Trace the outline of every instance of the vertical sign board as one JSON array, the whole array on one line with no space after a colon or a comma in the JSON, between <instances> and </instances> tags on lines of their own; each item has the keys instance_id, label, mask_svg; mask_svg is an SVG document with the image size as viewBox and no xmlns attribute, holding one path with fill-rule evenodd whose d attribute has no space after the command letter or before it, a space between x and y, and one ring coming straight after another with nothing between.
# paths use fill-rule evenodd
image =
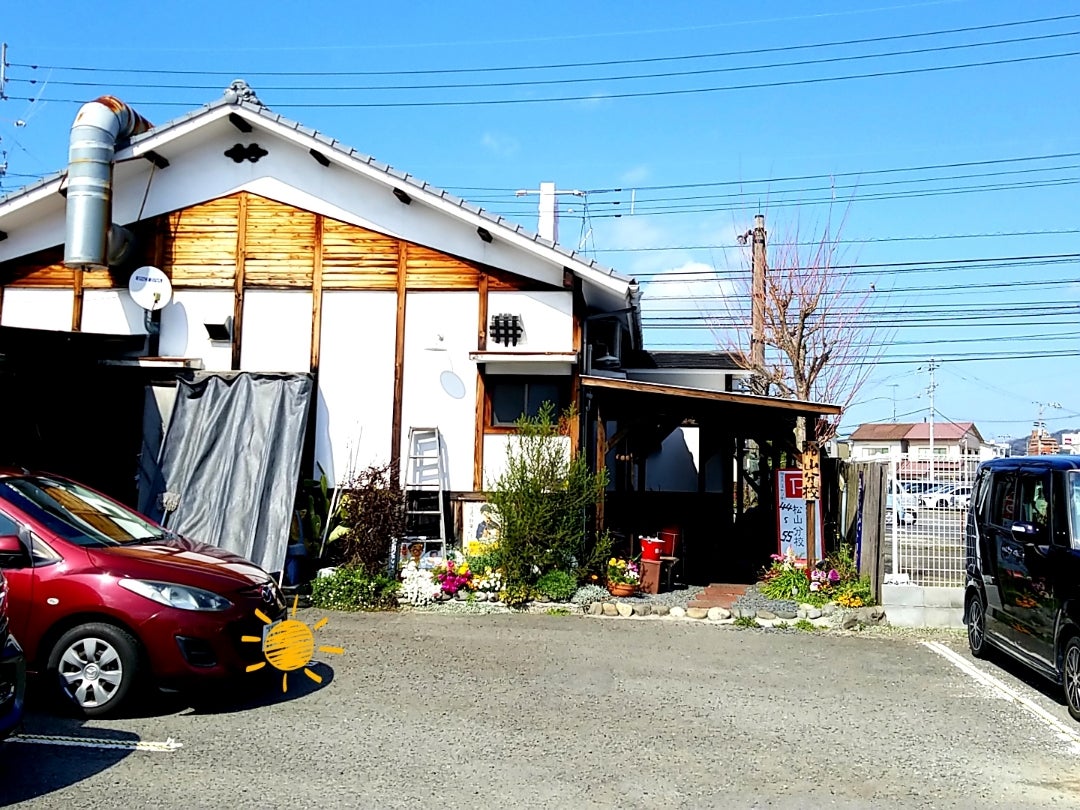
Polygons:
<instances>
[{"instance_id":1,"label":"vertical sign board","mask_svg":"<svg viewBox=\"0 0 1080 810\"><path fill-rule=\"evenodd\" d=\"M798 560L805 563L807 555L806 501L803 490L802 470L777 470L777 500L778 554L785 554L789 546ZM815 560L823 560L823 522L820 508L815 510L817 518L817 530L815 534Z\"/></svg>"}]
</instances>

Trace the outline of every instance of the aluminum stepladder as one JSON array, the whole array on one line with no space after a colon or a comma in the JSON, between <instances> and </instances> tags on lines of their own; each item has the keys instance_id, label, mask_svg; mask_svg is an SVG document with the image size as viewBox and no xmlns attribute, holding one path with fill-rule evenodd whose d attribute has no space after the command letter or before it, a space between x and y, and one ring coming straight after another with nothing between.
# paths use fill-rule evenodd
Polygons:
<instances>
[{"instance_id":1,"label":"aluminum stepladder","mask_svg":"<svg viewBox=\"0 0 1080 810\"><path fill-rule=\"evenodd\" d=\"M421 567L430 567L431 556L434 552L442 562L446 557L446 525L444 505L444 495L447 483L444 466L444 448L438 427L410 427L404 488L405 502L405 535L401 543L397 545L397 565L408 562L416 545L420 545Z\"/></svg>"}]
</instances>

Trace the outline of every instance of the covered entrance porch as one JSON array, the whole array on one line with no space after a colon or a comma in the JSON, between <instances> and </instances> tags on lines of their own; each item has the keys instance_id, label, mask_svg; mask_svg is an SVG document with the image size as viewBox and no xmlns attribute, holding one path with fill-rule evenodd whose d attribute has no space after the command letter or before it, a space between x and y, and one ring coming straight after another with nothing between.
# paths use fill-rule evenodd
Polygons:
<instances>
[{"instance_id":1,"label":"covered entrance porch","mask_svg":"<svg viewBox=\"0 0 1080 810\"><path fill-rule=\"evenodd\" d=\"M595 470L606 469L610 478L607 495L597 515L597 524L614 534L620 554L640 554L639 536L661 536L676 546L665 548L676 558L674 578L687 584L752 583L777 547L775 471L797 465L795 430L800 415L812 426L816 417L840 414L840 406L597 376L580 377L585 405L585 449Z\"/></svg>"}]
</instances>

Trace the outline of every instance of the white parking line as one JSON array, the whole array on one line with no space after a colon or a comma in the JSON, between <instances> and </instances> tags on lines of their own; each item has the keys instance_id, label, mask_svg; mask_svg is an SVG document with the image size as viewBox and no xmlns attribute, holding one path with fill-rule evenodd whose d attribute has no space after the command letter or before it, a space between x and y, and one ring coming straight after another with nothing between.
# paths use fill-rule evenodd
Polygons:
<instances>
[{"instance_id":1,"label":"white parking line","mask_svg":"<svg viewBox=\"0 0 1080 810\"><path fill-rule=\"evenodd\" d=\"M141 751L163 753L171 753L184 745L170 738L163 742L158 741L124 740L70 736L16 734L9 737L7 742L33 744L119 750Z\"/></svg>"},{"instance_id":2,"label":"white parking line","mask_svg":"<svg viewBox=\"0 0 1080 810\"><path fill-rule=\"evenodd\" d=\"M1027 697L1021 694L997 678L981 670L958 653L939 642L923 641L922 644L952 663L976 681L990 688L999 698L1016 703L1054 731L1059 740L1070 743L1073 753L1080 755L1080 734L1071 726L1065 723Z\"/></svg>"}]
</instances>

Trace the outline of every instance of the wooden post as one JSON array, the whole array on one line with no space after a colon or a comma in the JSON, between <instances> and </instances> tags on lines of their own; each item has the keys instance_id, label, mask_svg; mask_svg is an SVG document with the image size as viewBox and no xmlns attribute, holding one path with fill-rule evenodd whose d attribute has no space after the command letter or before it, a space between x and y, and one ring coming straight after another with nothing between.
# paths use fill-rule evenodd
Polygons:
<instances>
[{"instance_id":1,"label":"wooden post","mask_svg":"<svg viewBox=\"0 0 1080 810\"><path fill-rule=\"evenodd\" d=\"M232 357L231 366L233 370L241 369L242 353L242 334L244 303L244 292L246 261L246 238L248 193L241 193L238 200L239 207L238 216L234 287L234 304L232 338Z\"/></svg>"},{"instance_id":2,"label":"wooden post","mask_svg":"<svg viewBox=\"0 0 1080 810\"><path fill-rule=\"evenodd\" d=\"M392 477L399 482L401 473L400 463L401 447L403 398L407 286L408 244L399 240L398 247L397 276L396 281L397 303L395 345L393 406L390 464Z\"/></svg>"},{"instance_id":3,"label":"wooden post","mask_svg":"<svg viewBox=\"0 0 1080 810\"><path fill-rule=\"evenodd\" d=\"M76 332L81 332L82 321L84 292L84 270L76 267L73 271L73 302L71 331Z\"/></svg>"},{"instance_id":4,"label":"wooden post","mask_svg":"<svg viewBox=\"0 0 1080 810\"><path fill-rule=\"evenodd\" d=\"M816 514L820 489L820 461L819 448L817 442L807 440L801 458L803 493L806 509L807 561L808 568L813 568L816 562L817 518Z\"/></svg>"},{"instance_id":5,"label":"wooden post","mask_svg":"<svg viewBox=\"0 0 1080 810\"><path fill-rule=\"evenodd\" d=\"M485 436L485 429L487 417L486 386L481 364L477 364L476 377L475 428L473 483L473 491L481 491L483 487L483 463ZM481 272L478 281L478 302L477 351L482 352L487 350L487 332L489 297L489 278L487 272Z\"/></svg>"},{"instance_id":6,"label":"wooden post","mask_svg":"<svg viewBox=\"0 0 1080 810\"><path fill-rule=\"evenodd\" d=\"M323 262L324 220L322 215L316 213L314 225L314 241L312 287L312 328L310 350L310 370L315 375L319 370L321 350L321 329L323 297L322 293L323 273Z\"/></svg>"}]
</instances>

